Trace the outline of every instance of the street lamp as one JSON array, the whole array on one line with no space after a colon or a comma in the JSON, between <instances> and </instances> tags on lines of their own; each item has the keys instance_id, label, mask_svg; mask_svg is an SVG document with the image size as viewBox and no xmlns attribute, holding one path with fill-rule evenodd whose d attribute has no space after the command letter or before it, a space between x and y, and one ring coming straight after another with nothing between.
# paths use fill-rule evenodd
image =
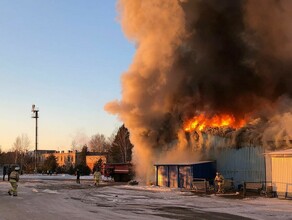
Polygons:
<instances>
[{"instance_id":1,"label":"street lamp","mask_svg":"<svg viewBox=\"0 0 292 220\"><path fill-rule=\"evenodd\" d=\"M31 117L36 119L36 129L35 144L35 173L37 173L37 158L38 142L38 120L39 116L38 114L39 110L33 103L32 108L32 115Z\"/></svg>"}]
</instances>

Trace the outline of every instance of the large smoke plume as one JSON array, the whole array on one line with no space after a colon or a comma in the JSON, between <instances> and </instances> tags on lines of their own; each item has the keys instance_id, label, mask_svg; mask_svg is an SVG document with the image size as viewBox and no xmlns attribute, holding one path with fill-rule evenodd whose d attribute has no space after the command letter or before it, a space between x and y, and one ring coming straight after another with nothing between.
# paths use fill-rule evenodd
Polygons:
<instances>
[{"instance_id":1,"label":"large smoke plume","mask_svg":"<svg viewBox=\"0 0 292 220\"><path fill-rule=\"evenodd\" d=\"M122 26L126 36L136 44L136 52L133 62L128 71L122 75L122 99L107 104L104 109L119 116L131 133L131 140L134 145L134 157L140 173L145 173L144 165L152 166L151 162L173 154L176 158L189 156L188 147L191 141L185 141L185 135L182 129L183 122L198 114L203 113L210 116L217 114L232 114L237 119L247 119L251 122L245 128L255 127L261 140L284 139L290 140L292 135L291 127L292 67L292 2L288 0L259 0L255 1L225 0L119 0L118 7ZM171 145L179 146L180 151L169 150Z\"/></svg>"}]
</instances>

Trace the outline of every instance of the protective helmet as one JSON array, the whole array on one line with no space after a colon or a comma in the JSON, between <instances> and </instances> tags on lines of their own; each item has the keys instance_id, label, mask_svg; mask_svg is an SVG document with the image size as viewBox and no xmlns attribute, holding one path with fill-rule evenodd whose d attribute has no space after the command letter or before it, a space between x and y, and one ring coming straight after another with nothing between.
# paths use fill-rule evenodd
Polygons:
<instances>
[{"instance_id":1,"label":"protective helmet","mask_svg":"<svg viewBox=\"0 0 292 220\"><path fill-rule=\"evenodd\" d=\"M15 167L15 171L19 171L20 169L20 167Z\"/></svg>"}]
</instances>

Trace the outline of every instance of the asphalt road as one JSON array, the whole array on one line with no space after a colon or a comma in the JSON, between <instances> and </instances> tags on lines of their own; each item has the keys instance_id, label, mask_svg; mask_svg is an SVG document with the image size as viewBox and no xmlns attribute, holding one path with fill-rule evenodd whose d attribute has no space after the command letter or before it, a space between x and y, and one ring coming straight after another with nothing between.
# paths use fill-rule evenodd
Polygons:
<instances>
[{"instance_id":1,"label":"asphalt road","mask_svg":"<svg viewBox=\"0 0 292 220\"><path fill-rule=\"evenodd\" d=\"M201 198L190 193L185 193L169 191L161 191L154 188L153 190L125 186L121 185L104 183L98 187L94 187L91 180L83 180L80 185L76 184L74 180L51 180L32 179L28 180L22 180L19 184L19 192L17 197L9 196L7 192L10 186L8 182L0 182L0 220L15 220L22 219L39 220L66 219L70 220L79 219L154 219L193 219L201 220L206 219L249 219L241 216L218 211L210 211L208 210L212 204L216 210L220 210L221 202L211 203L217 198Z\"/></svg>"}]
</instances>

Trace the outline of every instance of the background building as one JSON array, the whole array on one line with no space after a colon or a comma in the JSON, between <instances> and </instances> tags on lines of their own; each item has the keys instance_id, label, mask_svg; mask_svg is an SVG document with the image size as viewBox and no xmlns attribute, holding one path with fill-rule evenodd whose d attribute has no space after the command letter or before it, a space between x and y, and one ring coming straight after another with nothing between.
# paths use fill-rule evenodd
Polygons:
<instances>
[{"instance_id":1,"label":"background building","mask_svg":"<svg viewBox=\"0 0 292 220\"><path fill-rule=\"evenodd\" d=\"M74 168L78 163L80 160L80 153L79 153L76 151L67 151L69 152L61 151L55 151L52 153L53 152L40 154L39 153L40 157L40 165L42 165L46 159L47 158L52 154L56 157L56 160L58 164L58 166L63 167L69 168L71 166Z\"/></svg>"},{"instance_id":2,"label":"background building","mask_svg":"<svg viewBox=\"0 0 292 220\"><path fill-rule=\"evenodd\" d=\"M86 164L90 169L92 172L94 168L94 166L99 160L101 160L102 165L106 163L107 161L107 154L105 153L89 152L88 152L86 156Z\"/></svg>"}]
</instances>

